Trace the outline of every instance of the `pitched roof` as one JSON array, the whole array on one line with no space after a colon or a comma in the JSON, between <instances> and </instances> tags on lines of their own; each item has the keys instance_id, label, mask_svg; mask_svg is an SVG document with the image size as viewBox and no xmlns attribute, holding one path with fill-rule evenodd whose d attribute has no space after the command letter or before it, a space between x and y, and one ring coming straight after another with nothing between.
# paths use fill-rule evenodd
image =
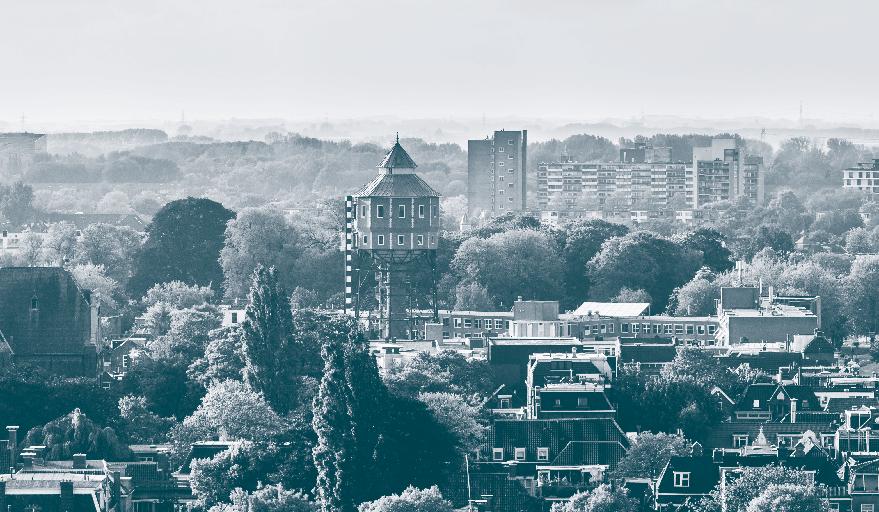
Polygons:
<instances>
[{"instance_id":1,"label":"pitched roof","mask_svg":"<svg viewBox=\"0 0 879 512\"><path fill-rule=\"evenodd\" d=\"M879 408L879 399L872 397L830 397L825 407L824 411L838 414L851 409L858 408L863 406Z\"/></svg>"},{"instance_id":2,"label":"pitched roof","mask_svg":"<svg viewBox=\"0 0 879 512\"><path fill-rule=\"evenodd\" d=\"M401 174L381 173L355 194L355 197L440 197L440 194L433 189L423 180L418 176L414 174Z\"/></svg>"},{"instance_id":3,"label":"pitched roof","mask_svg":"<svg viewBox=\"0 0 879 512\"><path fill-rule=\"evenodd\" d=\"M394 145L377 167L389 169L396 169L400 168L413 169L417 167L414 161L402 147L399 142L399 136Z\"/></svg>"},{"instance_id":4,"label":"pitched roof","mask_svg":"<svg viewBox=\"0 0 879 512\"><path fill-rule=\"evenodd\" d=\"M738 434L743 435L747 434L750 439L754 439L762 428L765 436L771 444L776 444L778 434L797 434L801 435L807 431L811 431L817 434L836 432L832 422L817 422L777 423L771 422L763 423L751 421L732 421L718 424L711 429L704 445L705 449L722 448L733 448L733 436Z\"/></svg>"},{"instance_id":5,"label":"pitched roof","mask_svg":"<svg viewBox=\"0 0 879 512\"><path fill-rule=\"evenodd\" d=\"M719 472L718 465L714 463L711 456L684 456L682 457L672 457L660 475L657 492L660 494L667 493L700 495L709 493L719 481ZM690 473L689 488L674 487L673 474L676 472Z\"/></svg>"},{"instance_id":6,"label":"pitched roof","mask_svg":"<svg viewBox=\"0 0 879 512\"><path fill-rule=\"evenodd\" d=\"M874 474L879 473L879 459L875 459L868 461L859 463L855 465L851 468L854 473L865 473Z\"/></svg>"},{"instance_id":7,"label":"pitched roof","mask_svg":"<svg viewBox=\"0 0 879 512\"><path fill-rule=\"evenodd\" d=\"M538 447L547 447L551 458L558 458L571 443L584 443L582 447L571 448L564 457L573 459L577 456L588 457L595 464L615 465L628 446L628 438L613 418L578 418L574 419L499 420L494 421L487 436L485 443L489 457L492 448L504 448L505 453L513 454L515 448L525 448L528 454L536 453ZM622 451L612 448L603 443L616 444L621 447ZM590 451L587 455L583 450Z\"/></svg>"},{"instance_id":8,"label":"pitched roof","mask_svg":"<svg viewBox=\"0 0 879 512\"><path fill-rule=\"evenodd\" d=\"M611 468L615 468L618 461L626 455L626 449L620 441L572 441L556 456L550 465L557 466L607 465Z\"/></svg>"}]
</instances>

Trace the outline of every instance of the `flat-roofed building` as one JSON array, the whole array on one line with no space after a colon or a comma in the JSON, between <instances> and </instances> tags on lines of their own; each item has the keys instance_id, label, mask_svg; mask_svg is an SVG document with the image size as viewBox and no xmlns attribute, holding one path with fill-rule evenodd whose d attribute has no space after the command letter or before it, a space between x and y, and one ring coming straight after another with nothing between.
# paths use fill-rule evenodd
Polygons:
<instances>
[{"instance_id":1,"label":"flat-roofed building","mask_svg":"<svg viewBox=\"0 0 879 512\"><path fill-rule=\"evenodd\" d=\"M521 211L526 208L527 130L515 131L500 130L495 132L491 138L468 141L468 211L473 218L501 215L513 211Z\"/></svg>"},{"instance_id":2,"label":"flat-roofed building","mask_svg":"<svg viewBox=\"0 0 879 512\"><path fill-rule=\"evenodd\" d=\"M843 170L843 188L857 190L873 195L879 195L879 157L871 163L861 163Z\"/></svg>"}]
</instances>

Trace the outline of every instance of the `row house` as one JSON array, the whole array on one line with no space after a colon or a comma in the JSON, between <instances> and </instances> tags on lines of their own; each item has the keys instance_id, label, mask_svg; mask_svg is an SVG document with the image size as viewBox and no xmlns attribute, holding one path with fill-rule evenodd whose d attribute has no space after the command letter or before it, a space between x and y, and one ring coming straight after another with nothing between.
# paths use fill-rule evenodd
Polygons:
<instances>
[{"instance_id":1,"label":"row house","mask_svg":"<svg viewBox=\"0 0 879 512\"><path fill-rule=\"evenodd\" d=\"M470 475L491 474L505 474L507 480L516 482L518 488L531 497L541 500L548 505L553 502L566 500L575 493L590 489L608 481L608 472L614 469L629 447L629 440L613 418L570 418L557 419L495 420L491 426L476 461L470 468ZM484 494L481 489L476 488L471 491L476 495ZM497 511L506 509L497 506Z\"/></svg>"},{"instance_id":2,"label":"row house","mask_svg":"<svg viewBox=\"0 0 879 512\"><path fill-rule=\"evenodd\" d=\"M610 386L612 371L606 356L599 354L574 353L562 353L532 354L529 361L526 382L527 396L526 417L530 419L557 418L605 417L614 418L615 410L604 393Z\"/></svg>"},{"instance_id":3,"label":"row house","mask_svg":"<svg viewBox=\"0 0 879 512\"><path fill-rule=\"evenodd\" d=\"M682 512L692 510L694 505L717 488L722 496L727 485L743 472L751 468L779 465L805 472L818 487L819 491L829 502L830 510L848 512L853 510L847 484L840 476L839 465L835 463L828 453L807 437L788 449L771 445L761 432L753 445L737 450L714 450L711 455L705 456L697 442L691 455L671 458L659 476L656 488L656 507L657 511Z\"/></svg>"}]
</instances>

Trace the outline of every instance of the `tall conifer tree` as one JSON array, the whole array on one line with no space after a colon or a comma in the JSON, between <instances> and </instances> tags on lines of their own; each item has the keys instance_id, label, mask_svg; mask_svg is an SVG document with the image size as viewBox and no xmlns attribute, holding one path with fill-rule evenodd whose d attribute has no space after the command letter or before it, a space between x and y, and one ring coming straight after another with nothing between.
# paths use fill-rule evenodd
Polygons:
<instances>
[{"instance_id":1,"label":"tall conifer tree","mask_svg":"<svg viewBox=\"0 0 879 512\"><path fill-rule=\"evenodd\" d=\"M291 383L290 358L294 357L291 340L292 320L288 297L280 284L278 274L274 267L266 268L260 265L254 271L245 320L242 324L242 343L244 359L244 379L246 384L255 391L262 393L275 410L281 413L287 412L294 399L295 388Z\"/></svg>"}]
</instances>

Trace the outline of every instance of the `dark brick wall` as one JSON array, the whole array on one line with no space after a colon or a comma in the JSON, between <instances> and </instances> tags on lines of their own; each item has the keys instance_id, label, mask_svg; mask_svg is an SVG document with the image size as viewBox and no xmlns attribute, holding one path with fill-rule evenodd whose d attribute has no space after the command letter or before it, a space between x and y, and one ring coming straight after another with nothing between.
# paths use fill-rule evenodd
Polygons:
<instances>
[{"instance_id":1,"label":"dark brick wall","mask_svg":"<svg viewBox=\"0 0 879 512\"><path fill-rule=\"evenodd\" d=\"M14 351L16 362L38 365L56 374L94 376L97 368L96 348L88 346L91 327L91 315L88 293L81 290L69 272L61 268L49 267L11 267L0 269L0 329Z\"/></svg>"}]
</instances>

